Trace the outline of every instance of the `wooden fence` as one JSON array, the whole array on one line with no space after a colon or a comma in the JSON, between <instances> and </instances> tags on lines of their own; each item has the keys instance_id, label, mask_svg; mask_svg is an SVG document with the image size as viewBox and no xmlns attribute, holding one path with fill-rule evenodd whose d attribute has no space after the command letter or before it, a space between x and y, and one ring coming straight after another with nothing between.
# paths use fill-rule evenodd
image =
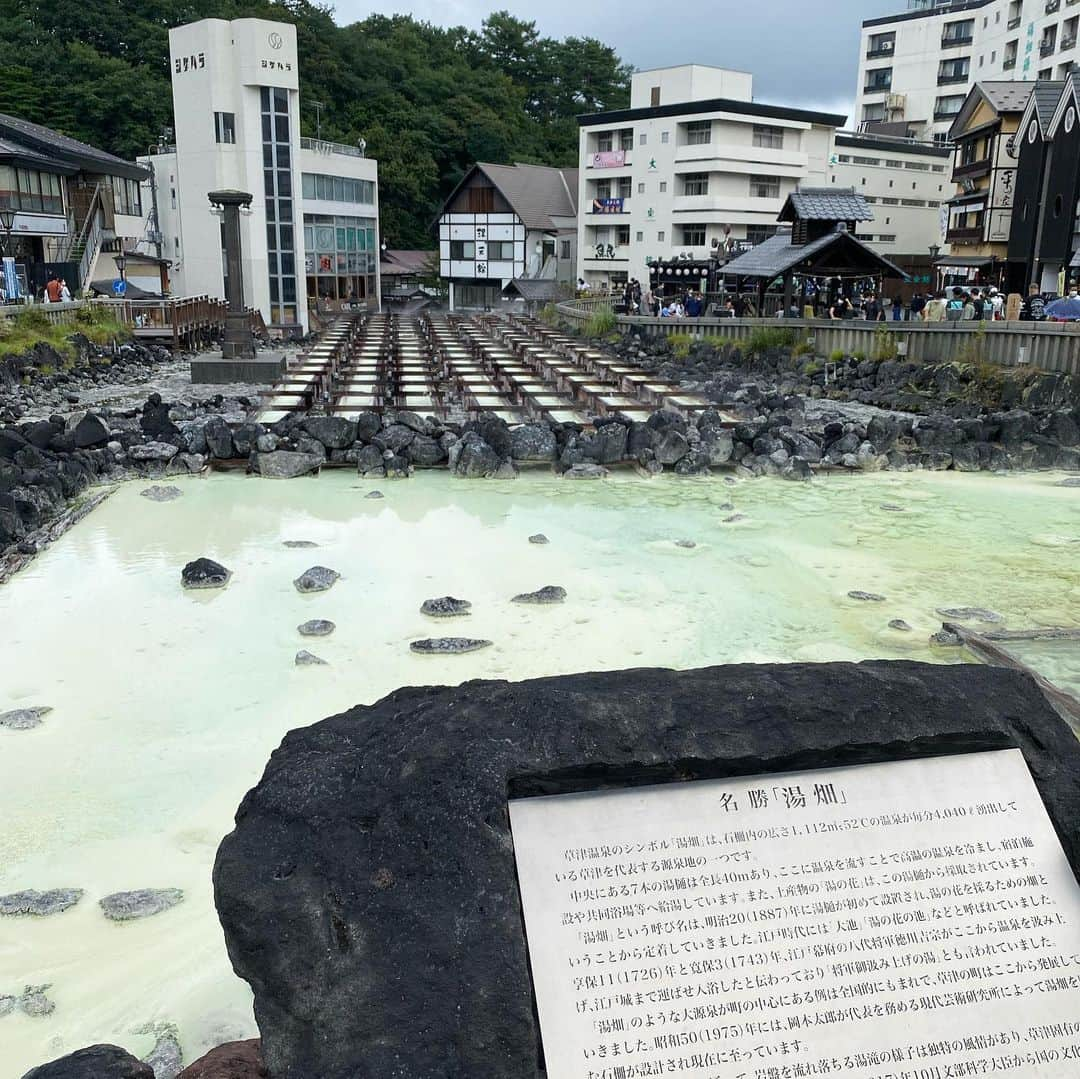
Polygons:
<instances>
[{"instance_id":1,"label":"wooden fence","mask_svg":"<svg viewBox=\"0 0 1080 1079\"><path fill-rule=\"evenodd\" d=\"M827 357L835 351L870 356L875 352L875 335L883 328L892 334L901 358L922 363L948 362L963 356L973 356L1003 366L1029 365L1045 371L1080 375L1080 323L1027 322L949 323L844 321L770 318L764 319L668 318L616 315L616 327L621 331L634 330L651 336L687 334L713 340L737 342L747 340L756 331L766 327L793 331L799 341L809 341L816 355ZM606 300L579 299L555 305L560 317L583 328L596 308L608 305Z\"/></svg>"},{"instance_id":2,"label":"wooden fence","mask_svg":"<svg viewBox=\"0 0 1080 1079\"><path fill-rule=\"evenodd\" d=\"M0 318L14 318L21 312L31 309L42 314L53 324L64 324L74 322L76 312L82 305L82 301L73 301L68 303L42 304L36 304L32 308L16 303L0 305Z\"/></svg>"}]
</instances>

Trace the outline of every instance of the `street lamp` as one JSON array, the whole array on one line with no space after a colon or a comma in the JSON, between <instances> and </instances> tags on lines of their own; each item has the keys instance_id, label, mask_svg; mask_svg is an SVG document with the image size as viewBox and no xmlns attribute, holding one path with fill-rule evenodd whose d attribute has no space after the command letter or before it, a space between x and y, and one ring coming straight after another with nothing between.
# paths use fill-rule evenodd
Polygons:
<instances>
[{"instance_id":1,"label":"street lamp","mask_svg":"<svg viewBox=\"0 0 1080 1079\"><path fill-rule=\"evenodd\" d=\"M13 231L16 212L13 208L0 209L0 230L3 234L3 242L0 248L0 256L6 255L12 231Z\"/></svg>"},{"instance_id":2,"label":"street lamp","mask_svg":"<svg viewBox=\"0 0 1080 1079\"><path fill-rule=\"evenodd\" d=\"M115 256L114 260L117 271L120 276L121 286L119 290L121 295L126 294L126 276L125 278L126 258L122 251Z\"/></svg>"},{"instance_id":3,"label":"street lamp","mask_svg":"<svg viewBox=\"0 0 1080 1079\"><path fill-rule=\"evenodd\" d=\"M929 246L929 251L931 262L936 260L940 252L940 245L934 244Z\"/></svg>"}]
</instances>

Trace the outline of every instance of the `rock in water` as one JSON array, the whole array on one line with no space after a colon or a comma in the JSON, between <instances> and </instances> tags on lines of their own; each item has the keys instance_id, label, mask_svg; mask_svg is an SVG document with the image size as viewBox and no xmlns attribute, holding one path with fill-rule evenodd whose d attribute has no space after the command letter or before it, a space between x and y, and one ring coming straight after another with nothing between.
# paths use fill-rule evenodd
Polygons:
<instances>
[{"instance_id":1,"label":"rock in water","mask_svg":"<svg viewBox=\"0 0 1080 1079\"><path fill-rule=\"evenodd\" d=\"M55 1002L48 998L47 991L51 986L46 984L38 986L26 986L17 1001L18 1008L26 1015L30 1017L42 1017L52 1014L56 1007Z\"/></svg>"},{"instance_id":2,"label":"rock in water","mask_svg":"<svg viewBox=\"0 0 1080 1079\"><path fill-rule=\"evenodd\" d=\"M372 490L364 496L367 499L371 499L376 500L385 498L382 492L378 490ZM242 1042L237 1044L243 1044Z\"/></svg>"},{"instance_id":3,"label":"rock in water","mask_svg":"<svg viewBox=\"0 0 1080 1079\"><path fill-rule=\"evenodd\" d=\"M893 619L888 622L889 628L900 631L909 632L913 629L904 619Z\"/></svg>"},{"instance_id":4,"label":"rock in water","mask_svg":"<svg viewBox=\"0 0 1080 1079\"><path fill-rule=\"evenodd\" d=\"M101 1044L84 1048L35 1068L25 1074L22 1079L155 1079L153 1068L148 1064L141 1062L120 1047L107 1044Z\"/></svg>"},{"instance_id":5,"label":"rock in water","mask_svg":"<svg viewBox=\"0 0 1080 1079\"><path fill-rule=\"evenodd\" d=\"M675 546L687 549L692 549L697 546L696 542L688 539L675 540Z\"/></svg>"},{"instance_id":6,"label":"rock in water","mask_svg":"<svg viewBox=\"0 0 1080 1079\"><path fill-rule=\"evenodd\" d=\"M444 638L431 638L415 641L410 644L410 650L415 653L429 655L438 655L459 654L477 651L492 645L491 640L451 637Z\"/></svg>"},{"instance_id":7,"label":"rock in water","mask_svg":"<svg viewBox=\"0 0 1080 1079\"><path fill-rule=\"evenodd\" d=\"M953 621L978 621L991 624L996 624L1004 621L1003 616L998 613L988 609L979 607L960 607L958 608L937 608L936 610L939 615Z\"/></svg>"},{"instance_id":8,"label":"rock in water","mask_svg":"<svg viewBox=\"0 0 1080 1079\"><path fill-rule=\"evenodd\" d=\"M156 502L167 502L175 499L181 497L182 493L180 489L174 486L166 486L154 485L141 491L140 495L148 500Z\"/></svg>"},{"instance_id":9,"label":"rock in water","mask_svg":"<svg viewBox=\"0 0 1080 1079\"><path fill-rule=\"evenodd\" d=\"M293 582L297 590L302 593L310 593L324 591L330 589L339 578L340 574L333 570L322 566L312 566Z\"/></svg>"},{"instance_id":10,"label":"rock in water","mask_svg":"<svg viewBox=\"0 0 1080 1079\"><path fill-rule=\"evenodd\" d=\"M930 639L931 643L946 646L955 647L963 645L963 641L960 635L944 628L931 635Z\"/></svg>"},{"instance_id":11,"label":"rock in water","mask_svg":"<svg viewBox=\"0 0 1080 1079\"><path fill-rule=\"evenodd\" d=\"M253 467L258 474L265 477L288 479L318 472L324 462L324 458L314 453L275 450L268 453L256 453L252 455Z\"/></svg>"},{"instance_id":12,"label":"rock in water","mask_svg":"<svg viewBox=\"0 0 1080 1079\"><path fill-rule=\"evenodd\" d=\"M1080 488L1080 476L1076 477L1068 477L1055 483L1053 486L1071 488Z\"/></svg>"},{"instance_id":13,"label":"rock in water","mask_svg":"<svg viewBox=\"0 0 1080 1079\"><path fill-rule=\"evenodd\" d=\"M183 1070L177 1079L268 1079L269 1075L263 1062L259 1038L227 1043L218 1046Z\"/></svg>"},{"instance_id":14,"label":"rock in water","mask_svg":"<svg viewBox=\"0 0 1080 1079\"><path fill-rule=\"evenodd\" d=\"M548 537L544 533L539 533L529 537L528 542L532 544L541 545L545 545L549 543Z\"/></svg>"},{"instance_id":15,"label":"rock in water","mask_svg":"<svg viewBox=\"0 0 1080 1079\"><path fill-rule=\"evenodd\" d=\"M327 661L321 658L307 650L300 650L295 655L294 662L296 666L327 665Z\"/></svg>"},{"instance_id":16,"label":"rock in water","mask_svg":"<svg viewBox=\"0 0 1080 1079\"><path fill-rule=\"evenodd\" d=\"M30 890L0 896L0 916L16 916L29 915L43 917L61 913L77 903L82 897L84 893L82 889L63 888L44 891Z\"/></svg>"},{"instance_id":17,"label":"rock in water","mask_svg":"<svg viewBox=\"0 0 1080 1079\"><path fill-rule=\"evenodd\" d=\"M874 593L857 590L852 590L847 593L848 597L858 601L869 602L884 602L886 597L882 595Z\"/></svg>"},{"instance_id":18,"label":"rock in water","mask_svg":"<svg viewBox=\"0 0 1080 1079\"><path fill-rule=\"evenodd\" d=\"M750 761L756 773L815 768L855 761L1023 744L1044 801L1056 815L1066 852L1080 851L1079 744L1027 675L982 665L871 661L862 663L743 664L688 671L641 669L517 681L471 681L459 687L399 688L381 702L288 732L256 787L246 795L214 866L215 899L234 969L252 985L270 1075L303 1079L359 1079L363 1077L502 1079L537 1076L538 1032L506 798L579 789L584 776L589 786L622 785L630 775L672 780L731 774L732 760Z\"/></svg>"},{"instance_id":19,"label":"rock in water","mask_svg":"<svg viewBox=\"0 0 1080 1079\"><path fill-rule=\"evenodd\" d=\"M319 546L316 542L307 540L283 540L283 545L288 548L299 549L304 549L315 548Z\"/></svg>"},{"instance_id":20,"label":"rock in water","mask_svg":"<svg viewBox=\"0 0 1080 1079\"><path fill-rule=\"evenodd\" d=\"M16 997L9 995L0 995L0 1019L10 1014L14 1011L16 1004Z\"/></svg>"},{"instance_id":21,"label":"rock in water","mask_svg":"<svg viewBox=\"0 0 1080 1079\"><path fill-rule=\"evenodd\" d=\"M451 617L468 615L472 606L470 601L459 599L449 596L425 600L420 609L420 613L433 617Z\"/></svg>"},{"instance_id":22,"label":"rock in water","mask_svg":"<svg viewBox=\"0 0 1080 1079\"><path fill-rule=\"evenodd\" d=\"M220 564L210 559L203 557L186 564L182 570L181 579L183 587L189 589L211 589L224 587L228 582L231 576L231 572Z\"/></svg>"},{"instance_id":23,"label":"rock in water","mask_svg":"<svg viewBox=\"0 0 1080 1079\"><path fill-rule=\"evenodd\" d=\"M140 919L156 915L180 903L184 898L183 890L175 888L165 889L143 889L114 893L101 899L99 903L107 919L115 921L127 921Z\"/></svg>"},{"instance_id":24,"label":"rock in water","mask_svg":"<svg viewBox=\"0 0 1080 1079\"><path fill-rule=\"evenodd\" d=\"M0 727L16 730L26 730L36 728L42 724L42 718L51 712L52 708L47 705L27 708L17 709L0 713Z\"/></svg>"},{"instance_id":25,"label":"rock in water","mask_svg":"<svg viewBox=\"0 0 1080 1079\"><path fill-rule=\"evenodd\" d=\"M336 627L334 622L323 619L313 619L300 624L297 628L299 633L304 636L326 636L332 633Z\"/></svg>"},{"instance_id":26,"label":"rock in water","mask_svg":"<svg viewBox=\"0 0 1080 1079\"><path fill-rule=\"evenodd\" d=\"M566 599L567 593L565 589L559 586L547 585L533 592L518 594L511 598L514 603L542 605L561 603Z\"/></svg>"},{"instance_id":27,"label":"rock in water","mask_svg":"<svg viewBox=\"0 0 1080 1079\"><path fill-rule=\"evenodd\" d=\"M135 1034L152 1034L155 1038L155 1044L151 1052L143 1058L143 1062L150 1065L156 1079L177 1079L183 1067L183 1056L178 1029L173 1023L155 1023L135 1029Z\"/></svg>"}]
</instances>

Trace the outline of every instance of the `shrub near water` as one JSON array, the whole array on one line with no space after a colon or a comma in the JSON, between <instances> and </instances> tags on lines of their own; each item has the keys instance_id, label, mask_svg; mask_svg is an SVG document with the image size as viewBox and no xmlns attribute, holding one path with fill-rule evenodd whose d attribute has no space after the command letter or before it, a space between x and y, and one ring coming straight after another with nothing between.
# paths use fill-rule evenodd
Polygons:
<instances>
[{"instance_id":1,"label":"shrub near water","mask_svg":"<svg viewBox=\"0 0 1080 1079\"><path fill-rule=\"evenodd\" d=\"M586 335L590 337L603 337L615 330L616 322L615 313L610 305L602 305L593 311L586 326Z\"/></svg>"},{"instance_id":2,"label":"shrub near water","mask_svg":"<svg viewBox=\"0 0 1080 1079\"><path fill-rule=\"evenodd\" d=\"M753 330L746 344L747 352L751 355L760 355L771 349L782 348L793 348L797 342L798 336L797 331L773 327L762 327Z\"/></svg>"},{"instance_id":3,"label":"shrub near water","mask_svg":"<svg viewBox=\"0 0 1080 1079\"><path fill-rule=\"evenodd\" d=\"M127 340L131 333L124 324L117 321L107 310L88 304L76 311L75 322L54 324L40 308L27 307L12 318L0 318L0 355L22 355L42 343L49 345L67 361L74 360L75 350L69 339L73 333L81 333L96 345L106 345L116 340Z\"/></svg>"}]
</instances>

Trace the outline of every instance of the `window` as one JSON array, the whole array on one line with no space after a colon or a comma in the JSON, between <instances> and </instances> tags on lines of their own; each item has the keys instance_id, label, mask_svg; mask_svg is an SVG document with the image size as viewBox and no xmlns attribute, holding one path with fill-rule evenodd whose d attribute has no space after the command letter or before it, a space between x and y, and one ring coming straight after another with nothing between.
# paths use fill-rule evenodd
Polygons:
<instances>
[{"instance_id":1,"label":"window","mask_svg":"<svg viewBox=\"0 0 1080 1079\"><path fill-rule=\"evenodd\" d=\"M665 242L665 234L664 230L659 230L657 234L657 238L658 242Z\"/></svg>"},{"instance_id":2,"label":"window","mask_svg":"<svg viewBox=\"0 0 1080 1079\"><path fill-rule=\"evenodd\" d=\"M885 105L882 101L876 103L864 105L863 110L863 121L868 123L881 122L886 119Z\"/></svg>"},{"instance_id":3,"label":"window","mask_svg":"<svg viewBox=\"0 0 1080 1079\"><path fill-rule=\"evenodd\" d=\"M450 258L455 261L470 260L475 259L475 242L470 241L450 240Z\"/></svg>"},{"instance_id":4,"label":"window","mask_svg":"<svg viewBox=\"0 0 1080 1079\"><path fill-rule=\"evenodd\" d=\"M707 145L711 143L712 129L712 120L690 122L686 124L686 145Z\"/></svg>"},{"instance_id":5,"label":"window","mask_svg":"<svg viewBox=\"0 0 1080 1079\"><path fill-rule=\"evenodd\" d=\"M689 247L703 247L706 243L706 225L703 223L699 224L688 224L681 226L681 245Z\"/></svg>"},{"instance_id":6,"label":"window","mask_svg":"<svg viewBox=\"0 0 1080 1079\"><path fill-rule=\"evenodd\" d=\"M112 183L115 213L133 216L142 216L140 183L136 180L113 176ZM48 174L39 174L43 176Z\"/></svg>"},{"instance_id":7,"label":"window","mask_svg":"<svg viewBox=\"0 0 1080 1079\"><path fill-rule=\"evenodd\" d=\"M669 144L670 131L661 131L661 144Z\"/></svg>"},{"instance_id":8,"label":"window","mask_svg":"<svg viewBox=\"0 0 1080 1079\"><path fill-rule=\"evenodd\" d=\"M645 182L639 182L637 186L638 194L645 194Z\"/></svg>"},{"instance_id":9,"label":"window","mask_svg":"<svg viewBox=\"0 0 1080 1079\"><path fill-rule=\"evenodd\" d=\"M514 245L513 241L489 241L487 244L487 257L490 262L504 261L508 262L512 262L514 258Z\"/></svg>"},{"instance_id":10,"label":"window","mask_svg":"<svg viewBox=\"0 0 1080 1079\"><path fill-rule=\"evenodd\" d=\"M617 180L617 196L624 199L630 198L632 194L632 177L622 177Z\"/></svg>"},{"instance_id":11,"label":"window","mask_svg":"<svg viewBox=\"0 0 1080 1079\"><path fill-rule=\"evenodd\" d=\"M959 57L957 58L943 59L939 65L937 81L939 85L966 82L969 74L970 64L970 57Z\"/></svg>"},{"instance_id":12,"label":"window","mask_svg":"<svg viewBox=\"0 0 1080 1079\"><path fill-rule=\"evenodd\" d=\"M657 107L660 105L661 95L661 88L657 86L651 88L650 97L651 107Z\"/></svg>"},{"instance_id":13,"label":"window","mask_svg":"<svg viewBox=\"0 0 1080 1079\"><path fill-rule=\"evenodd\" d=\"M892 243L896 241L896 234L879 234L876 239L880 243Z\"/></svg>"},{"instance_id":14,"label":"window","mask_svg":"<svg viewBox=\"0 0 1080 1079\"><path fill-rule=\"evenodd\" d=\"M903 168L903 161L896 159L886 159L885 163L886 167L895 168Z\"/></svg>"},{"instance_id":15,"label":"window","mask_svg":"<svg viewBox=\"0 0 1080 1079\"><path fill-rule=\"evenodd\" d=\"M630 225L621 225L616 227L615 232L615 241L617 246L627 246L630 242Z\"/></svg>"},{"instance_id":16,"label":"window","mask_svg":"<svg viewBox=\"0 0 1080 1079\"><path fill-rule=\"evenodd\" d=\"M606 199L611 197L611 180L608 179L596 181L595 189L597 198L602 199Z\"/></svg>"},{"instance_id":17,"label":"window","mask_svg":"<svg viewBox=\"0 0 1080 1079\"><path fill-rule=\"evenodd\" d=\"M881 159L873 157L859 156L853 156L851 160L855 164L874 166L881 166Z\"/></svg>"},{"instance_id":18,"label":"window","mask_svg":"<svg viewBox=\"0 0 1080 1079\"><path fill-rule=\"evenodd\" d=\"M888 32L869 35L866 57L873 58L891 55L895 47L895 32Z\"/></svg>"},{"instance_id":19,"label":"window","mask_svg":"<svg viewBox=\"0 0 1080 1079\"><path fill-rule=\"evenodd\" d=\"M215 141L220 144L235 144L236 140L235 123L235 114L230 112L214 112Z\"/></svg>"},{"instance_id":20,"label":"window","mask_svg":"<svg viewBox=\"0 0 1080 1079\"><path fill-rule=\"evenodd\" d=\"M883 92L887 92L891 87L892 67L885 67L871 70L867 72L864 92L870 93Z\"/></svg>"},{"instance_id":21,"label":"window","mask_svg":"<svg viewBox=\"0 0 1080 1079\"><path fill-rule=\"evenodd\" d=\"M752 146L763 148L782 149L784 145L784 129L780 127L767 125L754 125L753 126Z\"/></svg>"},{"instance_id":22,"label":"window","mask_svg":"<svg viewBox=\"0 0 1080 1079\"><path fill-rule=\"evenodd\" d=\"M1014 39L1006 42L1003 54L1003 69L1008 70L1014 68L1017 62L1018 46L1018 39Z\"/></svg>"},{"instance_id":23,"label":"window","mask_svg":"<svg viewBox=\"0 0 1080 1079\"><path fill-rule=\"evenodd\" d=\"M922 207L926 206L925 200L908 198L906 199L901 199L901 205L911 207Z\"/></svg>"},{"instance_id":24,"label":"window","mask_svg":"<svg viewBox=\"0 0 1080 1079\"><path fill-rule=\"evenodd\" d=\"M641 133L639 140L639 145L643 146L647 145L647 133Z\"/></svg>"},{"instance_id":25,"label":"window","mask_svg":"<svg viewBox=\"0 0 1080 1079\"><path fill-rule=\"evenodd\" d=\"M47 213L60 215L64 212L60 178L54 174L22 169L7 165L0 165L0 208L14 209L29 212ZM135 183L136 195L139 186Z\"/></svg>"},{"instance_id":26,"label":"window","mask_svg":"<svg viewBox=\"0 0 1080 1079\"><path fill-rule=\"evenodd\" d=\"M883 197L881 201L885 205L899 205L899 199L895 197Z\"/></svg>"},{"instance_id":27,"label":"window","mask_svg":"<svg viewBox=\"0 0 1080 1079\"><path fill-rule=\"evenodd\" d=\"M906 169L920 171L929 171L929 164L924 162L912 161L907 161L904 166Z\"/></svg>"},{"instance_id":28,"label":"window","mask_svg":"<svg viewBox=\"0 0 1080 1079\"><path fill-rule=\"evenodd\" d=\"M684 196L700 196L708 194L708 173L690 173L682 176Z\"/></svg>"},{"instance_id":29,"label":"window","mask_svg":"<svg viewBox=\"0 0 1080 1079\"><path fill-rule=\"evenodd\" d=\"M571 257L571 241L567 240L561 240L559 246L559 256L560 260L569 260Z\"/></svg>"},{"instance_id":30,"label":"window","mask_svg":"<svg viewBox=\"0 0 1080 1079\"><path fill-rule=\"evenodd\" d=\"M375 201L374 185L372 181L305 173L302 177L302 194L305 199L319 201L331 201L356 204L373 205Z\"/></svg>"},{"instance_id":31,"label":"window","mask_svg":"<svg viewBox=\"0 0 1080 1079\"><path fill-rule=\"evenodd\" d=\"M288 91L283 88L260 87L261 126L263 138L264 192L265 200L271 325L295 325L298 321L298 308L293 217L291 158L291 132Z\"/></svg>"},{"instance_id":32,"label":"window","mask_svg":"<svg viewBox=\"0 0 1080 1079\"><path fill-rule=\"evenodd\" d=\"M637 231L635 235L636 235L636 243L644 243L644 235L643 231Z\"/></svg>"},{"instance_id":33,"label":"window","mask_svg":"<svg viewBox=\"0 0 1080 1079\"><path fill-rule=\"evenodd\" d=\"M660 193L665 193L667 190L667 181L660 181L659 185L659 189Z\"/></svg>"},{"instance_id":34,"label":"window","mask_svg":"<svg viewBox=\"0 0 1080 1079\"><path fill-rule=\"evenodd\" d=\"M343 299L360 299L374 294L378 255L374 217L304 214L304 249L307 266L307 292L309 298L326 300ZM293 254L281 254L280 270L288 275L295 271Z\"/></svg>"},{"instance_id":35,"label":"window","mask_svg":"<svg viewBox=\"0 0 1080 1079\"><path fill-rule=\"evenodd\" d=\"M959 112L965 99L965 95L949 95L938 97L935 102L934 113L934 119L948 119L956 116Z\"/></svg>"},{"instance_id":36,"label":"window","mask_svg":"<svg viewBox=\"0 0 1080 1079\"><path fill-rule=\"evenodd\" d=\"M966 19L945 24L942 40L942 46L947 47L970 43L973 37L974 19Z\"/></svg>"},{"instance_id":37,"label":"window","mask_svg":"<svg viewBox=\"0 0 1080 1079\"><path fill-rule=\"evenodd\" d=\"M759 244L776 234L776 226L766 225L748 225L746 228L746 238L748 242L754 245Z\"/></svg>"},{"instance_id":38,"label":"window","mask_svg":"<svg viewBox=\"0 0 1080 1079\"><path fill-rule=\"evenodd\" d=\"M931 171L938 173L943 173L945 170L945 166L940 164L930 165Z\"/></svg>"},{"instance_id":39,"label":"window","mask_svg":"<svg viewBox=\"0 0 1080 1079\"><path fill-rule=\"evenodd\" d=\"M750 196L756 198L776 199L780 197L780 178L776 176L752 175L749 180Z\"/></svg>"},{"instance_id":40,"label":"window","mask_svg":"<svg viewBox=\"0 0 1080 1079\"><path fill-rule=\"evenodd\" d=\"M597 133L597 150L600 152L610 152L613 148L613 132L608 131Z\"/></svg>"},{"instance_id":41,"label":"window","mask_svg":"<svg viewBox=\"0 0 1080 1079\"><path fill-rule=\"evenodd\" d=\"M625 150L629 150L633 148L633 128L621 129L619 133L620 139L620 149Z\"/></svg>"}]
</instances>

